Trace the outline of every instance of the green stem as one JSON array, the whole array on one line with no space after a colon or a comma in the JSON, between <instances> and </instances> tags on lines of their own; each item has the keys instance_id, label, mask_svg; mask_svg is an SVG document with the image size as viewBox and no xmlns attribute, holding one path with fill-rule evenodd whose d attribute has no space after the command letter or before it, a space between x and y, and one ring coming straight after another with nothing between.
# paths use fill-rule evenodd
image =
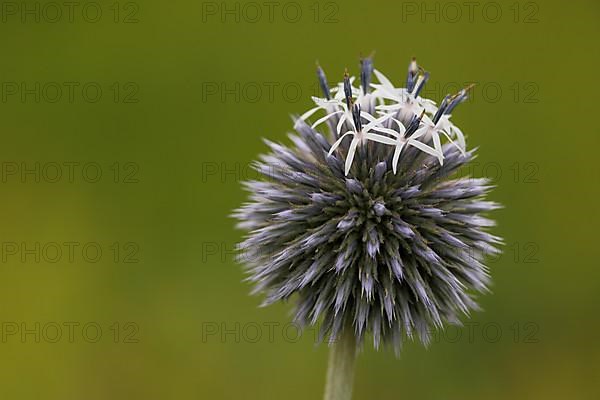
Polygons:
<instances>
[{"instance_id":1,"label":"green stem","mask_svg":"<svg viewBox=\"0 0 600 400\"><path fill-rule=\"evenodd\" d=\"M324 400L351 400L354 375L354 369L356 354L356 340L352 329L345 329L337 341L330 346L330 350Z\"/></svg>"}]
</instances>

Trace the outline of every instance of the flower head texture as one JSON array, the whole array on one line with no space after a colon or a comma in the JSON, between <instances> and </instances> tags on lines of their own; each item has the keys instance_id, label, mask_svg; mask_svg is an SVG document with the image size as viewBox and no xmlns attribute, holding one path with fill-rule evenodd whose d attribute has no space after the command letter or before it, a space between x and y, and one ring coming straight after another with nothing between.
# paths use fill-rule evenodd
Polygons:
<instances>
[{"instance_id":1,"label":"flower head texture","mask_svg":"<svg viewBox=\"0 0 600 400\"><path fill-rule=\"evenodd\" d=\"M312 98L317 106L296 119L290 146L266 141L271 151L253 165L265 179L244 182L251 198L233 214L248 234L239 247L255 292L265 294L264 305L287 299L295 301L295 321L304 325L320 324L322 337L334 341L343 330L352 329L359 344L370 336L376 348L382 343L392 345L398 352L404 339L417 337L427 345L432 331L448 323L460 323L460 317L477 308L474 296L487 290L490 280L484 256L496 253L501 240L487 231L495 223L485 215L500 205L484 199L491 186L485 178L459 177L458 171L475 157L474 150L467 150L463 132L450 121L451 112L468 97L468 88L443 99L439 105L419 95L430 76L413 59L410 63L405 87L397 88L380 72L374 69L372 58L362 59L358 89L354 85L355 79L346 74L340 84L330 87L321 67L316 70L324 98Z\"/></svg>"}]
</instances>

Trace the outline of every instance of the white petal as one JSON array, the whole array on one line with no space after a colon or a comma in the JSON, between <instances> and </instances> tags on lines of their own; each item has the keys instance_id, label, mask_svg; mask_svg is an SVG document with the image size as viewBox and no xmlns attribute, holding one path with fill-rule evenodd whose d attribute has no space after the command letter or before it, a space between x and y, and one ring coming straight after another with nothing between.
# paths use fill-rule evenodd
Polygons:
<instances>
[{"instance_id":1,"label":"white petal","mask_svg":"<svg viewBox=\"0 0 600 400\"><path fill-rule=\"evenodd\" d=\"M381 127L372 127L370 130L376 131L384 133L387 133L397 138L402 136L398 133L398 132L392 129L385 128Z\"/></svg>"},{"instance_id":2,"label":"white petal","mask_svg":"<svg viewBox=\"0 0 600 400\"><path fill-rule=\"evenodd\" d=\"M397 110L403 107L403 104L399 103L395 103L397 104L384 105L380 105L376 107L379 110L389 110L387 111L393 110Z\"/></svg>"},{"instance_id":3,"label":"white petal","mask_svg":"<svg viewBox=\"0 0 600 400\"><path fill-rule=\"evenodd\" d=\"M326 108L327 106L339 104L337 100L328 100L326 99L313 96L311 96L311 98L316 105L321 107L322 108Z\"/></svg>"},{"instance_id":4,"label":"white petal","mask_svg":"<svg viewBox=\"0 0 600 400\"><path fill-rule=\"evenodd\" d=\"M343 112L345 112L340 110L329 114L319 119L312 124L311 128L315 129L314 128L327 120L333 116Z\"/></svg>"},{"instance_id":5,"label":"white petal","mask_svg":"<svg viewBox=\"0 0 600 400\"><path fill-rule=\"evenodd\" d=\"M466 143L464 135L462 131L457 127L456 126L452 126L452 130L456 135L458 142L460 146L463 150L463 155L466 150Z\"/></svg>"},{"instance_id":6,"label":"white petal","mask_svg":"<svg viewBox=\"0 0 600 400\"><path fill-rule=\"evenodd\" d=\"M434 146L438 153L438 159L441 165L442 163L443 165L443 152L439 135L437 131L433 131L433 138Z\"/></svg>"},{"instance_id":7,"label":"white petal","mask_svg":"<svg viewBox=\"0 0 600 400\"><path fill-rule=\"evenodd\" d=\"M396 145L397 141L398 140L394 139L384 136L372 133L364 133L364 137L367 139L377 142L390 145Z\"/></svg>"},{"instance_id":8,"label":"white petal","mask_svg":"<svg viewBox=\"0 0 600 400\"><path fill-rule=\"evenodd\" d=\"M387 90L380 90L378 94L378 95L383 98L385 99L394 101L399 103L403 103L404 101L402 95L397 92L391 92Z\"/></svg>"},{"instance_id":9,"label":"white petal","mask_svg":"<svg viewBox=\"0 0 600 400\"><path fill-rule=\"evenodd\" d=\"M439 158L439 154L436 150L425 144L419 141L415 140L411 139L409 139L407 143L412 146L417 148L422 151L431 155Z\"/></svg>"},{"instance_id":10,"label":"white petal","mask_svg":"<svg viewBox=\"0 0 600 400\"><path fill-rule=\"evenodd\" d=\"M421 120L422 123L429 126L433 127L435 125L432 120L432 119L427 116L428 115L423 115L423 118Z\"/></svg>"},{"instance_id":11,"label":"white petal","mask_svg":"<svg viewBox=\"0 0 600 400\"><path fill-rule=\"evenodd\" d=\"M363 111L361 111L361 117L366 119L370 122L372 122L376 120L377 119L370 114L370 113Z\"/></svg>"},{"instance_id":12,"label":"white petal","mask_svg":"<svg viewBox=\"0 0 600 400\"><path fill-rule=\"evenodd\" d=\"M453 140L447 132L443 130L442 132L446 137L452 145L453 145L461 152L464 157L466 154L462 147Z\"/></svg>"},{"instance_id":13,"label":"white petal","mask_svg":"<svg viewBox=\"0 0 600 400\"><path fill-rule=\"evenodd\" d=\"M399 159L400 154L403 148L405 143L404 142L396 144L396 148L393 157L392 165L394 174L396 174L397 170L397 167Z\"/></svg>"},{"instance_id":14,"label":"white petal","mask_svg":"<svg viewBox=\"0 0 600 400\"><path fill-rule=\"evenodd\" d=\"M400 133L401 133L403 136L406 130L405 126L400 121L395 118L392 118L394 122L396 122L397 125Z\"/></svg>"},{"instance_id":15,"label":"white petal","mask_svg":"<svg viewBox=\"0 0 600 400\"><path fill-rule=\"evenodd\" d=\"M345 164L345 175L348 175L355 153L359 140L356 135L350 145L348 153Z\"/></svg>"},{"instance_id":16,"label":"white petal","mask_svg":"<svg viewBox=\"0 0 600 400\"><path fill-rule=\"evenodd\" d=\"M352 134L350 135L355 135L355 133L351 131L348 131L337 140L332 146L328 154L331 155L337 148L345 137L346 136Z\"/></svg>"},{"instance_id":17,"label":"white petal","mask_svg":"<svg viewBox=\"0 0 600 400\"><path fill-rule=\"evenodd\" d=\"M416 139L421 137L426 134L429 130L430 128L426 126L421 126L423 127L418 128L412 136L411 134L411 139Z\"/></svg>"},{"instance_id":18,"label":"white petal","mask_svg":"<svg viewBox=\"0 0 600 400\"><path fill-rule=\"evenodd\" d=\"M362 128L364 129L362 130L366 131L370 130L373 126L379 125L387 120L392 117L390 114L384 114L383 116L376 119L372 118L370 122ZM363 116L362 114L361 112L361 116Z\"/></svg>"},{"instance_id":19,"label":"white petal","mask_svg":"<svg viewBox=\"0 0 600 400\"><path fill-rule=\"evenodd\" d=\"M311 116L317 111L323 108L319 106L320 107L316 107L309 110L300 116L300 119L305 120Z\"/></svg>"},{"instance_id":20,"label":"white petal","mask_svg":"<svg viewBox=\"0 0 600 400\"><path fill-rule=\"evenodd\" d=\"M339 120L336 128L338 135L341 133L341 130L344 123L348 117L346 112L344 112L344 113L340 118L340 120Z\"/></svg>"},{"instance_id":21,"label":"white petal","mask_svg":"<svg viewBox=\"0 0 600 400\"><path fill-rule=\"evenodd\" d=\"M434 145L434 148L439 152L441 152L442 148L441 143L439 136L439 134L437 130L433 130L432 133L432 137Z\"/></svg>"},{"instance_id":22,"label":"white petal","mask_svg":"<svg viewBox=\"0 0 600 400\"><path fill-rule=\"evenodd\" d=\"M374 69L373 72L377 78L379 82L388 88L394 88L394 86L391 82L386 76L376 69Z\"/></svg>"}]
</instances>

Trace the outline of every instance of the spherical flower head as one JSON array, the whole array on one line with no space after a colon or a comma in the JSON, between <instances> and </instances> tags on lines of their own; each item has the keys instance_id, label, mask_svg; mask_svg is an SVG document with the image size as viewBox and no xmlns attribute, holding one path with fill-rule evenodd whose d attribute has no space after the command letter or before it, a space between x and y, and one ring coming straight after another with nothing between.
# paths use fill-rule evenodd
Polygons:
<instances>
[{"instance_id":1,"label":"spherical flower head","mask_svg":"<svg viewBox=\"0 0 600 400\"><path fill-rule=\"evenodd\" d=\"M468 88L444 99L439 105L418 96L429 75L412 60L404 88L396 88L368 59L361 62L360 89L353 86L354 79L345 74L344 81L331 89L320 66L316 72L325 98L314 98L316 107L296 119L290 146L266 141L271 151L253 165L265 179L245 183L251 199L234 213L241 227L249 232L240 247L254 291L266 294L264 304L295 298L295 321L304 325L321 324L321 336L334 341L344 329L352 329L359 345L370 334L377 349L382 341L399 351L404 338L416 336L427 345L433 330L447 323L460 323L460 317L477 308L475 295L487 290L490 280L487 267L483 263L486 255L497 253L501 239L487 232L494 222L482 215L500 206L483 198L491 187L486 178L459 177L458 170L474 158L474 150L466 151L464 134L450 120L450 112L467 97ZM325 114L311 125L305 122L319 111ZM329 124L329 134L320 133L318 126ZM371 71L379 80L371 84Z\"/></svg>"}]
</instances>

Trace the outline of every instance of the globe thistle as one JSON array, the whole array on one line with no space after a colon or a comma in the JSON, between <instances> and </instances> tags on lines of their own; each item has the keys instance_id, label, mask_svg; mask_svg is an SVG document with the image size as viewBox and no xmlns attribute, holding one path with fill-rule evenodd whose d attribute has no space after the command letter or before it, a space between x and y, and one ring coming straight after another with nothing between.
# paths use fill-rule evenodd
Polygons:
<instances>
[{"instance_id":1,"label":"globe thistle","mask_svg":"<svg viewBox=\"0 0 600 400\"><path fill-rule=\"evenodd\" d=\"M342 82L333 87L329 87L323 70L317 66L317 75L324 98L312 98L316 106L295 119L291 146L265 141L271 150L253 165L265 179L244 182L251 199L233 214L248 233L240 247L255 292L265 294L264 305L295 298L295 321L303 325L320 324L321 335L333 342L349 335L351 344L361 345L368 335L376 348L382 343L389 344L398 351L404 339L416 336L426 345L433 330L447 323L458 324L461 316L477 308L474 296L487 290L490 280L487 267L483 263L485 254L496 253L500 239L487 231L495 223L481 214L498 208L499 204L483 199L491 187L487 179L458 176L459 169L475 157L474 150L467 150L463 132L451 122L451 112L468 97L469 87L444 98L439 105L419 95L430 76L414 59L410 62L405 87L395 87L387 77L373 68L372 58L362 59L358 88L355 79L346 73ZM378 83L370 82L374 74Z\"/></svg>"}]
</instances>

